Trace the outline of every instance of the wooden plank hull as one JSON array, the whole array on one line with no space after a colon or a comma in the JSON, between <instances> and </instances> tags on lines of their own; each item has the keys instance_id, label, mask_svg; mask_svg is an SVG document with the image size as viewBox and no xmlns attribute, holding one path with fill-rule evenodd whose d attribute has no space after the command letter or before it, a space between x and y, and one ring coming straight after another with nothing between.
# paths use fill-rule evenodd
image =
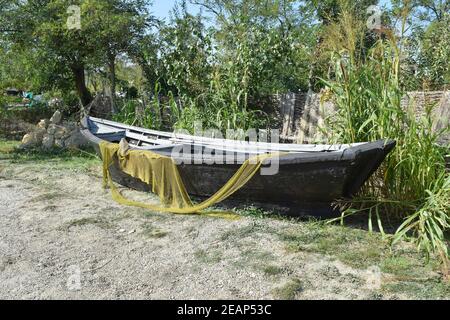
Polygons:
<instances>
[{"instance_id":1,"label":"wooden plank hull","mask_svg":"<svg viewBox=\"0 0 450 320\"><path fill-rule=\"evenodd\" d=\"M366 180L372 175L395 145L394 141L377 141L343 149L342 152L326 152L292 153L282 156L279 160L279 172L274 175L265 175L257 174L240 190L231 196L229 203L254 204L265 207L277 207L290 208L288 214L299 215L328 216L336 213L332 208L332 203L338 199L351 197L357 193ZM223 186L241 166L239 163L231 164L187 164L177 165L189 195L205 198L213 194ZM122 172L117 164L111 171L113 179L121 185L142 191L150 191L149 186L134 178ZM89 129L88 119L85 119L83 133L98 151L98 145L101 140Z\"/></svg>"}]
</instances>

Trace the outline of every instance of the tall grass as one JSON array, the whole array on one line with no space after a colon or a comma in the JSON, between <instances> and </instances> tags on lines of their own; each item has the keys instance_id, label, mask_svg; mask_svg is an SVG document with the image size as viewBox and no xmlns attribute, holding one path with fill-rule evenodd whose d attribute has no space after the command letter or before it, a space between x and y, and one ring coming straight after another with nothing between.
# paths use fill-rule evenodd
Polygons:
<instances>
[{"instance_id":1,"label":"tall grass","mask_svg":"<svg viewBox=\"0 0 450 320\"><path fill-rule=\"evenodd\" d=\"M230 70L216 70L213 74L209 86L200 94L196 96L181 95L177 96L171 91L167 92L161 100L160 84L156 82L150 103L143 105L143 103L136 100L124 100L118 112L114 117L115 121L156 129L185 129L192 133L200 122L203 129L217 129L225 135L228 130L247 130L252 128L261 129L269 128L269 117L265 112L248 107L249 92L246 74L237 75Z\"/></svg>"},{"instance_id":2,"label":"tall grass","mask_svg":"<svg viewBox=\"0 0 450 320\"><path fill-rule=\"evenodd\" d=\"M400 85L399 77L401 51L398 46L398 40L391 34L385 39L381 39L373 46L364 59L357 58L351 50L343 50L335 53L334 77L332 81L324 81L333 94L337 108L337 113L327 121L335 141L348 143L384 139L392 139L397 141L397 146L378 171L364 187L360 194L353 201L341 203L344 217L368 210L371 227L373 217L383 231L383 216L405 219L395 234L394 241L413 235L419 248L430 254L438 254L446 266L449 255L445 234L450 228L450 176L445 171L445 158L446 148L439 146L437 142L442 132L433 132L432 106L427 106L424 114L419 116L412 101L406 108L401 106L401 100L405 93Z\"/></svg>"},{"instance_id":3,"label":"tall grass","mask_svg":"<svg viewBox=\"0 0 450 320\"><path fill-rule=\"evenodd\" d=\"M160 100L160 84L156 82L150 101L145 101L145 99L124 99L118 101L119 111L113 115L113 119L116 121L131 125L135 125L141 127L156 129L161 129L163 126L163 121L162 116L165 105Z\"/></svg>"},{"instance_id":4,"label":"tall grass","mask_svg":"<svg viewBox=\"0 0 450 320\"><path fill-rule=\"evenodd\" d=\"M203 129L216 129L220 131L225 135L228 129L241 130L246 130L252 128L267 128L269 121L268 115L262 111L249 108L248 103L248 90L245 80L245 75L242 78L234 76L229 72L221 72L217 70L212 77L209 87L203 92L197 96L191 96L183 95L176 97L173 92L169 91L164 103L158 101L153 103L153 113L149 113L149 116L154 115L159 110L167 109L170 116L169 127L176 129L185 129L192 133L194 132L196 126L200 123ZM121 113L124 118L129 119L135 117L134 113L128 112L128 108L125 106ZM147 121L144 125L149 126L155 125Z\"/></svg>"},{"instance_id":5,"label":"tall grass","mask_svg":"<svg viewBox=\"0 0 450 320\"><path fill-rule=\"evenodd\" d=\"M263 111L250 109L248 105L248 88L246 80L245 70L242 77L236 77L230 72L225 72L215 71L209 87L206 91L197 97L193 98L186 98L187 104L183 111L182 117L180 122L175 125L190 130L194 121L201 121L204 128L212 128L220 130L224 133L229 129L240 130L246 130L252 128L266 128L269 122L269 118ZM190 119L185 119L187 115Z\"/></svg>"}]
</instances>

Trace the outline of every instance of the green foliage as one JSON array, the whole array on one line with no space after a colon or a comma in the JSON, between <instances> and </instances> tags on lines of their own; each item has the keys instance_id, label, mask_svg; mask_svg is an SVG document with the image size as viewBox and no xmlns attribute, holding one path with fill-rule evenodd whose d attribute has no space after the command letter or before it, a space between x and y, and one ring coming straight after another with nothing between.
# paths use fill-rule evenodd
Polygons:
<instances>
[{"instance_id":1,"label":"green foliage","mask_svg":"<svg viewBox=\"0 0 450 320\"><path fill-rule=\"evenodd\" d=\"M201 93L207 88L212 68L211 64L209 60L212 53L211 36L206 31L200 16L195 17L187 13L184 5L181 13L177 10L170 26L163 27L161 30L161 59L164 67L163 76L168 84L176 94L181 96L186 95L193 97Z\"/></svg>"},{"instance_id":2,"label":"green foliage","mask_svg":"<svg viewBox=\"0 0 450 320\"><path fill-rule=\"evenodd\" d=\"M423 116L418 116L413 102L406 111L401 105L401 99L405 93L400 86L400 62L401 52L397 44L397 39L392 36L389 40L379 40L369 52L366 62L359 62L351 51L343 51L336 55L335 80L325 82L333 94L338 110L337 114L329 121L330 129L336 141L349 143L382 139L393 139L397 141L397 146L357 198L344 208L343 217L363 211L369 211L370 219L376 218L382 232L381 214L383 213L407 219L397 232L397 240L409 234L412 230L418 236L415 240L419 247L429 253L438 253L445 262L448 257L447 246L444 234L449 228L450 214L450 190L448 186L450 178L445 172L445 151L436 144L441 132L433 132L433 120L431 116L432 107L428 108Z\"/></svg>"},{"instance_id":3,"label":"green foliage","mask_svg":"<svg viewBox=\"0 0 450 320\"><path fill-rule=\"evenodd\" d=\"M402 21L405 14L409 14L406 19L408 27L402 33L402 40L404 48L401 66L402 70L401 81L407 90L445 90L449 83L450 79L450 71L448 62L450 59L450 48L449 37L445 36L450 32L450 1L428 0L405 1L393 0L393 7L389 15L392 21Z\"/></svg>"},{"instance_id":4,"label":"green foliage","mask_svg":"<svg viewBox=\"0 0 450 320\"><path fill-rule=\"evenodd\" d=\"M160 77L155 81L161 84L161 93L177 98L177 103L172 99L166 107L173 111L172 123L176 127L193 131L195 122L200 122L204 128L216 128L224 132L228 129L266 128L269 124L269 120L264 111L271 107L261 101L276 92L285 92L306 89L308 85L308 68L312 54L311 48L314 44L314 33L307 24L311 17L306 11L299 17L295 0L281 3L270 3L266 5L223 1L204 1L198 3L208 10L217 9L224 12L222 16L216 16L217 27L206 29L201 16L193 16L187 13L185 3L181 3L181 7L175 9L171 25L161 27L159 39L148 39L144 48L144 57L140 61L152 61L156 68L156 73ZM147 68L143 65L144 72L151 78L156 77ZM156 49L156 43L160 43L160 49Z\"/></svg>"},{"instance_id":5,"label":"green foliage","mask_svg":"<svg viewBox=\"0 0 450 320\"><path fill-rule=\"evenodd\" d=\"M215 73L210 85L205 92L195 98L181 97L182 108L179 112L174 127L186 129L192 133L196 123L200 123L203 128L214 129L219 129L224 135L227 129L239 129L246 130L252 128L265 128L269 122L266 114L259 110L251 110L248 106L248 91L244 83L245 79L245 75L241 78L235 74L230 74L230 70L227 74Z\"/></svg>"},{"instance_id":6,"label":"green foliage","mask_svg":"<svg viewBox=\"0 0 450 320\"><path fill-rule=\"evenodd\" d=\"M379 1L375 0L362 0L358 1L342 0L312 0L310 1L316 9L318 18L326 25L327 25L340 19L343 11L351 9L359 18L366 17L366 9L371 5L377 5Z\"/></svg>"},{"instance_id":7,"label":"green foliage","mask_svg":"<svg viewBox=\"0 0 450 320\"><path fill-rule=\"evenodd\" d=\"M5 123L8 118L9 114L7 111L7 102L6 97L1 94L0 95L0 123ZM0 125L0 132L1 130L2 129Z\"/></svg>"},{"instance_id":8,"label":"green foliage","mask_svg":"<svg viewBox=\"0 0 450 320\"><path fill-rule=\"evenodd\" d=\"M161 102L159 98L160 96L160 87L159 83L156 83L152 97L148 105L144 105L144 101L137 99L130 99L126 98L119 101L119 111L112 116L115 121L131 125L155 129L161 129L163 125L162 113L165 106Z\"/></svg>"},{"instance_id":9,"label":"green foliage","mask_svg":"<svg viewBox=\"0 0 450 320\"><path fill-rule=\"evenodd\" d=\"M317 29L314 25L314 15L306 3L299 1L268 1L263 4L258 1L229 1L225 0L211 1L195 1L204 6L205 10L214 14L217 25L215 36L218 48L217 60L222 68L234 67L234 72L241 74L245 73L247 78L245 83L248 87L250 97L255 98L276 92L282 92L304 90L308 87L308 71L314 55L314 48L316 41Z\"/></svg>"},{"instance_id":10,"label":"green foliage","mask_svg":"<svg viewBox=\"0 0 450 320\"><path fill-rule=\"evenodd\" d=\"M441 21L435 21L430 24L420 38L420 45L418 59L418 75L421 79L425 88L434 89L439 89L449 85L450 83L450 69L449 65L450 57L450 37L442 35L450 35L450 14L448 11Z\"/></svg>"},{"instance_id":11,"label":"green foliage","mask_svg":"<svg viewBox=\"0 0 450 320\"><path fill-rule=\"evenodd\" d=\"M221 37L224 47L223 53L218 58L222 63L222 69L237 76L242 77L242 85L247 89L250 96L256 98L269 95L275 92L283 92L305 90L308 84L308 77L309 47L298 34L291 33L284 35L277 29L254 25L240 24Z\"/></svg>"},{"instance_id":12,"label":"green foliage","mask_svg":"<svg viewBox=\"0 0 450 320\"><path fill-rule=\"evenodd\" d=\"M91 101L91 95L86 87L84 73L86 69L92 69L104 66L105 60L111 61L115 56L128 50L145 31L147 22L149 18L146 8L148 1L135 0L131 1L116 0L112 1L101 0L75 1L64 0L44 1L31 0L33 1L12 1L1 7L1 25L6 27L8 31L0 33L0 43L6 44L7 53L12 55L23 52L26 54L24 61L16 60L17 65L8 73L22 85L30 83L38 90L50 90L57 89L68 90L75 89L84 105ZM78 5L81 10L81 30L67 28L67 22L72 13L67 9L72 5Z\"/></svg>"},{"instance_id":13,"label":"green foliage","mask_svg":"<svg viewBox=\"0 0 450 320\"><path fill-rule=\"evenodd\" d=\"M426 191L426 197L423 198L423 203L419 210L409 216L399 228L396 235L395 240L397 241L401 239L411 231L417 238L418 247L428 253L436 252L444 262L447 260L449 255L445 234L450 228L450 175L442 173L432 184Z\"/></svg>"}]
</instances>

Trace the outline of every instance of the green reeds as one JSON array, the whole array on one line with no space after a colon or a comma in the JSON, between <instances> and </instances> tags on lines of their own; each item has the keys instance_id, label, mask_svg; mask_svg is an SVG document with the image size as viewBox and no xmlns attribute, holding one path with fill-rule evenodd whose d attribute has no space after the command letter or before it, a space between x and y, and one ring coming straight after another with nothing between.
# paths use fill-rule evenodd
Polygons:
<instances>
[{"instance_id":1,"label":"green reeds","mask_svg":"<svg viewBox=\"0 0 450 320\"><path fill-rule=\"evenodd\" d=\"M445 170L445 155L449 149L438 145L438 139L449 127L439 132L433 131L432 106L427 106L422 115L415 107L414 101L410 101L408 106L402 106L401 101L405 94L399 83L400 52L395 37L391 36L386 40L380 39L371 49L365 59L357 59L348 51L344 50L336 54L334 80L324 82L333 94L337 108L337 113L327 120L335 141L346 143L392 139L397 141L397 146L384 162L382 166L364 187L360 194L354 200L341 202L344 217L364 211L369 213L369 227L372 227L372 218L376 218L379 228L383 233L383 218L404 220L398 229L393 242L412 236L419 248L430 254L437 254L446 265L448 258L448 243L445 238L445 234L450 228L450 176Z\"/></svg>"}]
</instances>

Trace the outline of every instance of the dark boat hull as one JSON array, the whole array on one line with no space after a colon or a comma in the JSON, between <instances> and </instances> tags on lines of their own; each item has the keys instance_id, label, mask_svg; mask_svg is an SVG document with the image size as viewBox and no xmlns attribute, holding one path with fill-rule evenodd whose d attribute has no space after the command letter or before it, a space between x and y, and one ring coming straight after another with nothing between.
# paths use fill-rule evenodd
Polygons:
<instances>
[{"instance_id":1,"label":"dark boat hull","mask_svg":"<svg viewBox=\"0 0 450 320\"><path fill-rule=\"evenodd\" d=\"M332 207L332 203L338 199L349 198L355 195L368 178L372 175L395 145L395 142L378 141L347 149L342 153L329 153L289 154L280 158L279 172L275 175L265 175L257 174L241 189L230 197L228 203L233 204L254 204L264 207L289 208L289 214L296 215L329 216L337 213ZM234 174L239 169L240 164L219 164L210 165L204 164L178 164L179 171L189 194L201 198L210 196L220 189ZM111 170L113 180L124 186L141 191L150 191L150 187L144 183L122 172L116 164ZM98 144L101 140L96 137L87 129L83 133L99 152Z\"/></svg>"}]
</instances>

